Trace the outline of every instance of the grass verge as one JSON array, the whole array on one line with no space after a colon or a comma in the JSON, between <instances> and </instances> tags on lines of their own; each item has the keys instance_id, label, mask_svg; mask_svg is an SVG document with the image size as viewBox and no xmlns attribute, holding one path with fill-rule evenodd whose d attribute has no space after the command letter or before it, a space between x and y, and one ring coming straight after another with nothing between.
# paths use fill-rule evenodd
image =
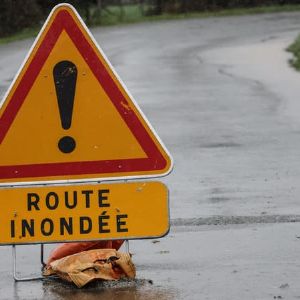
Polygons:
<instances>
[{"instance_id":1,"label":"grass verge","mask_svg":"<svg viewBox=\"0 0 300 300\"><path fill-rule=\"evenodd\" d=\"M0 44L6 44L11 42L28 38L36 36L38 34L39 30L38 28L26 28L19 32L10 36L5 37L1 38L0 39Z\"/></svg>"},{"instance_id":2,"label":"grass verge","mask_svg":"<svg viewBox=\"0 0 300 300\"><path fill-rule=\"evenodd\" d=\"M91 17L89 23L89 27L98 26L107 26L141 22L167 20L172 20L194 18L222 17L225 16L239 16L253 14L259 14L281 12L289 12L300 11L300 4L293 5L273 6L246 8L241 8L221 10L217 11L197 12L191 12L183 14L164 14L156 16L145 16L138 5L124 5L122 9L117 6L111 6L101 12L95 9L91 9ZM0 44L4 44L15 41L31 37L36 36L38 32L38 28L25 28L25 29L8 37L0 38Z\"/></svg>"},{"instance_id":3,"label":"grass verge","mask_svg":"<svg viewBox=\"0 0 300 300\"><path fill-rule=\"evenodd\" d=\"M287 51L291 52L293 54L293 58L290 59L290 63L296 70L300 70L300 34L296 39L287 49Z\"/></svg>"},{"instance_id":4,"label":"grass verge","mask_svg":"<svg viewBox=\"0 0 300 300\"><path fill-rule=\"evenodd\" d=\"M132 5L124 6L122 13L118 7L111 7L101 15L97 15L97 13L93 16L92 25L115 25L125 23L130 23L150 21L171 20L193 18L221 17L226 16L239 16L253 14L260 14L282 12L289 12L300 11L300 4L294 4L296 5L269 6L246 8L241 8L227 9L215 11L194 12L190 12L182 14L169 14L165 13L161 15L146 16L142 14L141 9L137 5L135 6Z\"/></svg>"}]
</instances>

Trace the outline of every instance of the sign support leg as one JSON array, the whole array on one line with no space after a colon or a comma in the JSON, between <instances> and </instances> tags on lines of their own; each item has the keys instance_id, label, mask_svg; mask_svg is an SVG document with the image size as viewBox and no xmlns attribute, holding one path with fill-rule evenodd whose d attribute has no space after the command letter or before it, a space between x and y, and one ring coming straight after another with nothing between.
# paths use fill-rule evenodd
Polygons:
<instances>
[{"instance_id":1,"label":"sign support leg","mask_svg":"<svg viewBox=\"0 0 300 300\"><path fill-rule=\"evenodd\" d=\"M25 281L40 280L44 278L42 276L28 277L18 277L17 274L17 262L16 255L17 257L16 249L16 245L12 245L12 249L13 265L13 276L15 281L17 282L21 281ZM43 265L43 247L41 247L41 261Z\"/></svg>"},{"instance_id":2,"label":"sign support leg","mask_svg":"<svg viewBox=\"0 0 300 300\"><path fill-rule=\"evenodd\" d=\"M129 253L130 253L129 244L129 240L125 240L126 252Z\"/></svg>"},{"instance_id":3,"label":"sign support leg","mask_svg":"<svg viewBox=\"0 0 300 300\"><path fill-rule=\"evenodd\" d=\"M46 263L44 261L44 244L41 244L41 246L40 259L42 266L42 270L46 265Z\"/></svg>"}]
</instances>

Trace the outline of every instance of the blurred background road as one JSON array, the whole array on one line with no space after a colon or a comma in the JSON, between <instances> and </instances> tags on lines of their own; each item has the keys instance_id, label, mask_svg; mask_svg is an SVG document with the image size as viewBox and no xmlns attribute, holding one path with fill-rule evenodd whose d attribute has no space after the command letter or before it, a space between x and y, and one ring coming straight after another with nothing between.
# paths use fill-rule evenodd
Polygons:
<instances>
[{"instance_id":1,"label":"blurred background road","mask_svg":"<svg viewBox=\"0 0 300 300\"><path fill-rule=\"evenodd\" d=\"M171 233L161 240L131 241L130 247L138 274L136 282L121 282L108 288L102 285L79 291L63 284L51 281L23 283L14 283L11 274L11 258L10 247L1 247L0 299L98 299L99 295L106 299L300 299L300 264L299 260L300 240L300 184L300 161L299 157L300 141L300 75L288 65L289 54L284 49L293 41L300 31L300 12L171 21L92 29L93 34L107 56L174 158L174 171L162 180L168 185L170 192ZM34 40L30 39L0 46L0 95L4 93ZM38 246L23 246L18 248L18 267L23 276L39 272Z\"/></svg>"}]
</instances>

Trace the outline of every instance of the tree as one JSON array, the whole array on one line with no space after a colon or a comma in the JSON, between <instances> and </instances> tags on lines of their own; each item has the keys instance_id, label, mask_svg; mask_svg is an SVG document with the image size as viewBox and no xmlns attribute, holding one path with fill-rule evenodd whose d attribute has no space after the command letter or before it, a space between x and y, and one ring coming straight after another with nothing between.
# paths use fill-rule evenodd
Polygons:
<instances>
[{"instance_id":1,"label":"tree","mask_svg":"<svg viewBox=\"0 0 300 300\"><path fill-rule=\"evenodd\" d=\"M7 36L11 34L27 27L31 27L38 24L42 17L42 12L39 6L36 1L32 0L2 0L0 3L0 36Z\"/></svg>"}]
</instances>

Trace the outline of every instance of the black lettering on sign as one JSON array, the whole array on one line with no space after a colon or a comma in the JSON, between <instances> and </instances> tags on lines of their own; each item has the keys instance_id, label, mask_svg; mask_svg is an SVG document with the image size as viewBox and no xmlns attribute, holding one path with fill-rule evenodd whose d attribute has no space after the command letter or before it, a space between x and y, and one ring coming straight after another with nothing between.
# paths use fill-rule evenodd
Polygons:
<instances>
[{"instance_id":1,"label":"black lettering on sign","mask_svg":"<svg viewBox=\"0 0 300 300\"><path fill-rule=\"evenodd\" d=\"M27 210L30 211L32 210L32 207L33 205L36 210L40 210L39 205L38 207L38 203L40 199L39 200L39 195L35 193L28 193L27 196Z\"/></svg>"},{"instance_id":2,"label":"black lettering on sign","mask_svg":"<svg viewBox=\"0 0 300 300\"><path fill-rule=\"evenodd\" d=\"M77 205L77 191L73 191L73 201L72 205L70 202L72 201L69 201L69 193L67 191L63 194L65 194L65 204L67 208L72 209L76 207Z\"/></svg>"},{"instance_id":3,"label":"black lettering on sign","mask_svg":"<svg viewBox=\"0 0 300 300\"><path fill-rule=\"evenodd\" d=\"M22 237L26 237L26 230L30 236L34 236L34 220L32 219L30 219L30 225L26 219L22 219L21 224Z\"/></svg>"},{"instance_id":4,"label":"black lettering on sign","mask_svg":"<svg viewBox=\"0 0 300 300\"><path fill-rule=\"evenodd\" d=\"M104 194L108 194L110 191L107 189L103 189L105 190L98 190L98 197L99 207L110 207L110 204L108 203L104 203L105 200L108 200L108 196L102 195Z\"/></svg>"},{"instance_id":5,"label":"black lettering on sign","mask_svg":"<svg viewBox=\"0 0 300 300\"><path fill-rule=\"evenodd\" d=\"M45 236L49 236L53 233L54 229L54 225L52 220L48 218L46 218L42 220L41 225L41 233Z\"/></svg>"},{"instance_id":6,"label":"black lettering on sign","mask_svg":"<svg viewBox=\"0 0 300 300\"><path fill-rule=\"evenodd\" d=\"M126 225L126 221L122 220L129 217L128 216L127 214L122 214L124 215L118 215L116 216L117 226L117 232L128 232L128 228L125 228Z\"/></svg>"},{"instance_id":7,"label":"black lettering on sign","mask_svg":"<svg viewBox=\"0 0 300 300\"><path fill-rule=\"evenodd\" d=\"M11 229L11 237L14 238L15 236L15 221L13 220L11 220L11 225L10 223L11 227L10 225Z\"/></svg>"},{"instance_id":8,"label":"black lettering on sign","mask_svg":"<svg viewBox=\"0 0 300 300\"><path fill-rule=\"evenodd\" d=\"M65 233L65 229L68 233L68 234L72 235L73 233L73 220L70 216L70 219L69 217L67 222L66 218L60 218L60 235L64 235Z\"/></svg>"},{"instance_id":9,"label":"black lettering on sign","mask_svg":"<svg viewBox=\"0 0 300 300\"><path fill-rule=\"evenodd\" d=\"M85 216L81 217L80 218L80 234L87 234L91 232L92 228L92 221L89 217Z\"/></svg>"},{"instance_id":10,"label":"black lettering on sign","mask_svg":"<svg viewBox=\"0 0 300 300\"><path fill-rule=\"evenodd\" d=\"M46 196L46 205L49 210L53 210L57 208L59 203L59 199L58 195L54 192L49 192ZM51 203L52 202L54 203Z\"/></svg>"},{"instance_id":11,"label":"black lettering on sign","mask_svg":"<svg viewBox=\"0 0 300 300\"><path fill-rule=\"evenodd\" d=\"M86 208L90 208L90 195L94 192L91 190L86 190L81 192L83 193L81 194L85 195L86 204Z\"/></svg>"},{"instance_id":12,"label":"black lettering on sign","mask_svg":"<svg viewBox=\"0 0 300 300\"><path fill-rule=\"evenodd\" d=\"M109 223L105 221L110 219L110 216L106 215L106 211L105 211L98 217L99 225L99 233L110 233L110 229L108 228L106 228L104 227L108 227Z\"/></svg>"}]
</instances>

